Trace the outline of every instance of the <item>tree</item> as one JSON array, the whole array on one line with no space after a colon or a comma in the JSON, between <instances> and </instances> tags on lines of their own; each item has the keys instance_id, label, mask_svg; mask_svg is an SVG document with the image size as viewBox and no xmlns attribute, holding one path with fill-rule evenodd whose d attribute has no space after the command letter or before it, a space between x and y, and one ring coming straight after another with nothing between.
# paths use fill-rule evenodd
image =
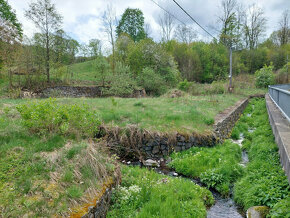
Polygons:
<instances>
[{"instance_id":1,"label":"tree","mask_svg":"<svg viewBox=\"0 0 290 218\"><path fill-rule=\"evenodd\" d=\"M133 9L127 8L123 14L121 19L117 27L116 32L119 37L122 33L126 33L134 40L132 41L137 42L145 38L146 38L146 36L144 28L144 19L143 12L139 9Z\"/></svg>"},{"instance_id":2,"label":"tree","mask_svg":"<svg viewBox=\"0 0 290 218\"><path fill-rule=\"evenodd\" d=\"M55 5L50 2L50 0L36 0L38 1L32 3L29 5L29 9L25 12L25 16L32 21L43 35L45 44L44 46L46 50L45 55L45 65L47 78L47 82L50 83L50 58L51 40L52 34L56 31L60 29L62 22L62 17L56 10Z\"/></svg>"},{"instance_id":3,"label":"tree","mask_svg":"<svg viewBox=\"0 0 290 218\"><path fill-rule=\"evenodd\" d=\"M0 0L0 31L3 30L5 22L9 24L15 31L16 29L16 34L20 36L22 35L23 29L22 31L22 26L18 20L15 13L12 9L11 7L6 0ZM0 32L1 35L0 39L2 39L2 33Z\"/></svg>"},{"instance_id":4,"label":"tree","mask_svg":"<svg viewBox=\"0 0 290 218\"><path fill-rule=\"evenodd\" d=\"M261 37L265 31L266 19L264 16L264 14L263 10L255 5L253 5L248 8L247 15L244 22L244 32L246 44L246 47L250 48L251 50L257 48L257 46Z\"/></svg>"},{"instance_id":5,"label":"tree","mask_svg":"<svg viewBox=\"0 0 290 218\"><path fill-rule=\"evenodd\" d=\"M175 23L174 25L174 20L172 16L166 12L164 12L162 16L159 16L159 20L158 21L162 31L162 40L166 42L170 41L171 39L172 34L174 29Z\"/></svg>"},{"instance_id":6,"label":"tree","mask_svg":"<svg viewBox=\"0 0 290 218\"><path fill-rule=\"evenodd\" d=\"M280 30L278 32L278 36L280 43L280 45L284 45L290 42L290 29L289 18L290 14L289 9L288 9L284 11L281 19L279 23L280 25Z\"/></svg>"},{"instance_id":7,"label":"tree","mask_svg":"<svg viewBox=\"0 0 290 218\"><path fill-rule=\"evenodd\" d=\"M194 29L189 26L183 25L184 24L180 24L176 27L175 32L175 36L177 39L177 40L187 44L189 44L194 41L193 40L197 38L197 34L195 33Z\"/></svg>"},{"instance_id":8,"label":"tree","mask_svg":"<svg viewBox=\"0 0 290 218\"><path fill-rule=\"evenodd\" d=\"M13 11L11 7L6 0L0 0L0 70L2 67L6 62L6 61L11 60L12 57L14 52L13 50L13 46L11 46L17 42L17 41L21 39L22 33L22 27L18 20L17 19L15 12Z\"/></svg>"},{"instance_id":9,"label":"tree","mask_svg":"<svg viewBox=\"0 0 290 218\"><path fill-rule=\"evenodd\" d=\"M100 40L98 39L91 39L89 42L88 49L89 47L90 56L92 57L96 57L100 55L101 55L102 51L102 45Z\"/></svg>"},{"instance_id":10,"label":"tree","mask_svg":"<svg viewBox=\"0 0 290 218\"><path fill-rule=\"evenodd\" d=\"M238 27L239 27L236 13L237 4L236 0L223 0L221 3L221 8L222 12L221 14L218 18L220 23L221 23L222 27L220 34L220 40L221 42L229 47L233 47L233 45L237 43L240 37L239 38L239 34Z\"/></svg>"},{"instance_id":11,"label":"tree","mask_svg":"<svg viewBox=\"0 0 290 218\"><path fill-rule=\"evenodd\" d=\"M115 29L117 22L115 11L112 6L113 5L107 5L107 10L105 11L102 20L103 18L103 24L108 37L110 43L112 48L112 68L114 74L115 68L115 36L114 38Z\"/></svg>"}]
</instances>

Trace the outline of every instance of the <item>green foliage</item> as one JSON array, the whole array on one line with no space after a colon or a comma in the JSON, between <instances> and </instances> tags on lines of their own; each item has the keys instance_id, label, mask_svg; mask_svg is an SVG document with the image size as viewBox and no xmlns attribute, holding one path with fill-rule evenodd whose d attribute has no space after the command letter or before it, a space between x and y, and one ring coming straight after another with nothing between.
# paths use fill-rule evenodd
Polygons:
<instances>
[{"instance_id":1,"label":"green foliage","mask_svg":"<svg viewBox=\"0 0 290 218\"><path fill-rule=\"evenodd\" d=\"M123 14L121 20L120 20L116 30L117 35L119 36L123 33L127 33L134 41L135 42L137 42L145 38L146 36L144 28L144 19L143 12L139 9L133 9L127 8Z\"/></svg>"},{"instance_id":2,"label":"green foliage","mask_svg":"<svg viewBox=\"0 0 290 218\"><path fill-rule=\"evenodd\" d=\"M160 95L164 93L166 89L166 83L163 78L152 69L148 67L147 67L143 69L142 73L138 75L137 79L138 83L138 85L143 87L149 95Z\"/></svg>"},{"instance_id":3,"label":"green foliage","mask_svg":"<svg viewBox=\"0 0 290 218\"><path fill-rule=\"evenodd\" d=\"M273 66L271 65L267 66L266 64L263 68L257 71L256 71L255 75L256 79L256 86L259 88L266 88L270 85L274 84L275 80L275 76L273 72Z\"/></svg>"},{"instance_id":4,"label":"green foliage","mask_svg":"<svg viewBox=\"0 0 290 218\"><path fill-rule=\"evenodd\" d=\"M108 62L105 57L101 56L100 56L96 58L95 62L95 66L97 73L97 78L99 78L99 80L98 82L103 86L107 85L109 76L110 76L110 66Z\"/></svg>"},{"instance_id":5,"label":"green foliage","mask_svg":"<svg viewBox=\"0 0 290 218\"><path fill-rule=\"evenodd\" d=\"M184 81L179 82L178 86L177 86L179 90L184 91L188 91L189 87L190 87L190 83L185 79Z\"/></svg>"},{"instance_id":6,"label":"green foliage","mask_svg":"<svg viewBox=\"0 0 290 218\"><path fill-rule=\"evenodd\" d=\"M289 195L290 188L285 174L280 165L278 150L277 146L275 143L271 128L269 124L267 112L265 104L265 100L252 100L246 110L244 115L239 122L246 122L250 129L255 129L254 133L249 133L246 137L247 139L244 144L244 148L247 149L250 161L246 167L245 174L234 186L234 197L235 201L246 209L253 206L260 205L264 205L273 208L280 201ZM253 112L251 116L244 116L251 111ZM241 129L246 127L240 127Z\"/></svg>"},{"instance_id":7,"label":"green foliage","mask_svg":"<svg viewBox=\"0 0 290 218\"><path fill-rule=\"evenodd\" d=\"M8 1L4 0L0 0L0 18L4 19L7 22L11 24L12 24L13 27L17 29L18 34L21 36L23 31L21 23L17 20L16 14L8 3Z\"/></svg>"},{"instance_id":8,"label":"green foliage","mask_svg":"<svg viewBox=\"0 0 290 218\"><path fill-rule=\"evenodd\" d=\"M137 76L147 67L153 69L156 73L160 75L165 82L166 82L168 86L175 86L179 78L179 72L177 68L176 64L172 56L167 52L165 50L161 45L156 43L150 39L145 39L135 44L131 44L129 48L127 57L126 62L130 67L133 73Z\"/></svg>"},{"instance_id":9,"label":"green foliage","mask_svg":"<svg viewBox=\"0 0 290 218\"><path fill-rule=\"evenodd\" d=\"M67 194L70 198L75 199L76 199L80 198L83 194L82 190L77 186L75 185L73 185L67 189Z\"/></svg>"},{"instance_id":10,"label":"green foliage","mask_svg":"<svg viewBox=\"0 0 290 218\"><path fill-rule=\"evenodd\" d=\"M78 145L80 146L75 146L69 149L66 154L66 158L71 159L73 159L75 155L79 154L82 150L84 147L85 146L82 146Z\"/></svg>"},{"instance_id":11,"label":"green foliage","mask_svg":"<svg viewBox=\"0 0 290 218\"><path fill-rule=\"evenodd\" d=\"M269 217L274 218L281 218L281 217L285 218L289 218L290 216L290 209L289 211L290 205L290 196L280 201L276 204L275 203L274 207L270 210Z\"/></svg>"},{"instance_id":12,"label":"green foliage","mask_svg":"<svg viewBox=\"0 0 290 218\"><path fill-rule=\"evenodd\" d=\"M108 217L178 217L206 217L206 207L212 205L214 201L211 193L206 189L194 184L189 180L178 178L172 178L161 175L153 171L136 167L130 167L124 166L122 169L122 183L120 187L114 191L112 199L113 203L107 216Z\"/></svg>"},{"instance_id":13,"label":"green foliage","mask_svg":"<svg viewBox=\"0 0 290 218\"><path fill-rule=\"evenodd\" d=\"M56 133L66 135L72 135L92 137L97 134L100 123L99 117L94 110L89 109L87 105L64 105L57 103L55 99L47 99L49 100L38 101L34 101L24 104L17 106L17 110L19 111L23 121L24 126L28 128L32 132L43 134L50 133Z\"/></svg>"},{"instance_id":14,"label":"green foliage","mask_svg":"<svg viewBox=\"0 0 290 218\"><path fill-rule=\"evenodd\" d=\"M230 184L238 179L243 174L243 170L239 163L241 159L241 150L239 146L233 143L226 141L223 145L219 145L215 147L211 148L200 148L194 147L186 151L179 153L175 153L171 155L172 159L173 159L170 165L172 167L178 172L190 177L194 178L198 178L209 187L215 188L219 192L224 195L228 195L230 188Z\"/></svg>"}]
</instances>

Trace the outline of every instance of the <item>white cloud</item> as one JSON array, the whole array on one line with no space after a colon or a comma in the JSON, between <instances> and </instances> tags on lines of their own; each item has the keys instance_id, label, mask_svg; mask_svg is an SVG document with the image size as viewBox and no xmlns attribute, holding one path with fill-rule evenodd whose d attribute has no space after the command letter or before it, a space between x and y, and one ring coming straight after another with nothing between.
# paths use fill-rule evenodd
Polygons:
<instances>
[{"instance_id":1,"label":"white cloud","mask_svg":"<svg viewBox=\"0 0 290 218\"><path fill-rule=\"evenodd\" d=\"M144 12L145 22L150 24L152 32L152 37L156 40L160 40L160 30L157 23L158 18L161 13L163 13L161 9L156 6L152 1L148 0L52 0L52 2L56 4L57 10L63 15L63 24L64 30L81 42L87 43L90 39L95 38L101 39L105 45L108 45L107 37L102 30L102 22L101 18L105 9L106 9L107 4L111 4L115 7L117 16L120 18L122 14L127 7L134 8L139 8ZM178 2L202 25L207 28L213 35L215 32L212 28L216 23L219 7L221 0L179 0ZM246 6L255 3L264 9L268 21L267 26L267 36L269 36L272 31L278 28L278 22L284 9L290 8L290 0L238 0ZM36 31L33 24L25 18L24 13L25 9L27 9L31 0L7 0L16 11L18 18L23 24L25 35L32 36L35 31ZM192 21L170 0L155 0L163 7L168 10L177 17L186 23L192 24ZM209 39L207 35L197 26L196 29L200 35L200 38Z\"/></svg>"}]
</instances>

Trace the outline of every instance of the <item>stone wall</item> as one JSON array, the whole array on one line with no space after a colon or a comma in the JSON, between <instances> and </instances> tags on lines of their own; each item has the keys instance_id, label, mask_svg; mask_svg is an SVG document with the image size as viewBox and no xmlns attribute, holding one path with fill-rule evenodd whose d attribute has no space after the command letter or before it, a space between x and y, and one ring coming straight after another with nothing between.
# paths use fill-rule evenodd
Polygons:
<instances>
[{"instance_id":1,"label":"stone wall","mask_svg":"<svg viewBox=\"0 0 290 218\"><path fill-rule=\"evenodd\" d=\"M52 87L46 88L41 91L40 90L39 96L44 98L51 97L98 97L102 96L102 88L100 87L87 87L69 86L59 86L55 87Z\"/></svg>"},{"instance_id":2,"label":"stone wall","mask_svg":"<svg viewBox=\"0 0 290 218\"><path fill-rule=\"evenodd\" d=\"M103 185L103 190L100 197L96 202L96 205L92 206L91 205L88 209L88 211L84 216L83 214L82 218L105 218L109 209L111 201L112 191L116 186L120 185L121 181L121 170L119 165L117 165L114 172L113 179L112 177L108 183Z\"/></svg>"},{"instance_id":3,"label":"stone wall","mask_svg":"<svg viewBox=\"0 0 290 218\"><path fill-rule=\"evenodd\" d=\"M160 159L160 158L168 155L174 151L178 152L181 151L186 150L192 147L213 146L229 137L233 127L243 112L248 103L248 99L245 99L238 102L233 106L217 116L213 131L203 134L191 133L193 134L165 133L151 132L146 130L142 130L136 126L130 126L122 129L117 127L108 129L104 128L102 132L104 132L105 138L113 151L123 158L144 160L149 158L156 159Z\"/></svg>"},{"instance_id":4,"label":"stone wall","mask_svg":"<svg viewBox=\"0 0 290 218\"><path fill-rule=\"evenodd\" d=\"M109 209L111 198L112 193L112 189L111 188L107 188L105 192L101 198L96 204L96 206L92 207L90 207L88 213L85 215L81 217L83 218L105 218Z\"/></svg>"},{"instance_id":5,"label":"stone wall","mask_svg":"<svg viewBox=\"0 0 290 218\"><path fill-rule=\"evenodd\" d=\"M223 112L217 115L215 119L214 130L214 132L219 141L221 141L221 142L225 139L229 138L232 130L235 125L236 122L239 118L248 104L248 99L243 99L245 100L241 100L238 102L233 106L227 109Z\"/></svg>"},{"instance_id":6,"label":"stone wall","mask_svg":"<svg viewBox=\"0 0 290 218\"><path fill-rule=\"evenodd\" d=\"M89 86L85 87L81 86L58 86L54 87L49 87L42 90L37 93L37 97L45 98L52 97L70 97L74 98L81 97L88 97L92 98L97 97L110 97L108 96L103 94L103 91L104 87L98 86ZM144 89L139 89L141 90L134 90L132 94L125 97L135 97L137 98L146 97L146 93ZM22 96L25 96L24 92ZM125 96L121 96L119 97L123 97Z\"/></svg>"}]
</instances>

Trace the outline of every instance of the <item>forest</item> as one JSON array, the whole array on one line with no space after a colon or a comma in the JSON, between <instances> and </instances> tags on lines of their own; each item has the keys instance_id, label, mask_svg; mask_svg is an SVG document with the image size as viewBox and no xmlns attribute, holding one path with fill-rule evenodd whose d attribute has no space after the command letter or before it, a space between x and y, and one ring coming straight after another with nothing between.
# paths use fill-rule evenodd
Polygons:
<instances>
[{"instance_id":1,"label":"forest","mask_svg":"<svg viewBox=\"0 0 290 218\"><path fill-rule=\"evenodd\" d=\"M127 8L121 17L117 17L113 5L107 5L102 13L102 23L110 45L109 51L105 52L101 45L105 43L98 39L91 39L88 44L79 42L63 30L63 17L49 0L37 1L27 6L25 16L34 23L37 30L31 39L24 35L21 22L17 19L17 15L6 0L0 0L0 68L1 72L0 83L1 95L19 97L21 90L27 90L34 91L46 87L58 85L95 85L103 87L107 95L126 96L136 89L145 89L147 94L154 96L159 96L172 88L181 87L188 87L196 83L211 83L215 81L224 81L228 79L230 65L229 60L230 48L233 53L233 60L232 67L234 76L245 74L254 74L266 65L265 74L269 74L258 86L266 86L272 83L287 83L289 79L288 67L287 62L290 49L289 10L284 11L274 31L269 38L265 38L267 20L262 9L255 4L248 7L239 4L233 0L222 1L217 21L218 35L210 41L204 41L198 38L193 26L181 23L171 14L165 12L159 15L158 25L160 25L161 41L155 41L151 36L150 25L144 23L144 15L140 9ZM89 78L81 80L82 68L86 68Z\"/></svg>"}]
</instances>

